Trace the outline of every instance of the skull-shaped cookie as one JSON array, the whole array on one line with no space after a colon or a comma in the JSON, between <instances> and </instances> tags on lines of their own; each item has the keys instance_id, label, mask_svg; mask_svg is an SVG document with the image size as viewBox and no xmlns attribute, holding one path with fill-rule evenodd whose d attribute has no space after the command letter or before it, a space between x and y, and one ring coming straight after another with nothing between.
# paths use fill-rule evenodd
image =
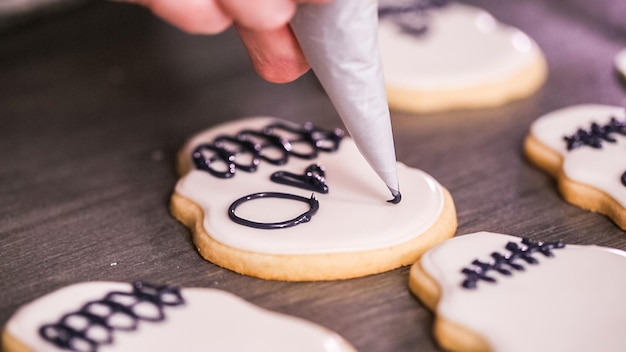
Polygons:
<instances>
[{"instance_id":1,"label":"skull-shaped cookie","mask_svg":"<svg viewBox=\"0 0 626 352\"><path fill-rule=\"evenodd\" d=\"M554 111L539 118L532 125L525 142L525 153L530 160L556 178L561 193L565 200L588 210L599 212L608 216L623 229L626 229L626 136L626 116L623 108L603 105L577 105Z\"/></svg>"},{"instance_id":2,"label":"skull-shaped cookie","mask_svg":"<svg viewBox=\"0 0 626 352\"><path fill-rule=\"evenodd\" d=\"M10 318L3 332L2 345L5 352L32 351L244 351L261 350L270 351L353 352L353 347L338 335L327 329L307 321L265 310L224 291L204 288L179 288L154 285L139 281L133 284L110 282L89 282L67 286L42 297L22 307Z\"/></svg>"},{"instance_id":3,"label":"skull-shaped cookie","mask_svg":"<svg viewBox=\"0 0 626 352\"><path fill-rule=\"evenodd\" d=\"M379 2L379 42L390 108L413 112L423 112L496 106L531 95L544 83L547 72L547 68L543 54L537 44L519 29L501 23L485 10L470 5L444 0L387 0Z\"/></svg>"},{"instance_id":4,"label":"skull-shaped cookie","mask_svg":"<svg viewBox=\"0 0 626 352\"><path fill-rule=\"evenodd\" d=\"M622 332L626 322L626 275L626 253L615 249L593 246L570 245L559 242L541 242L497 233L479 232L450 239L427 251L411 269L410 288L436 315L434 333L437 340L446 350L461 351L626 351L626 338Z\"/></svg>"},{"instance_id":5,"label":"skull-shaped cookie","mask_svg":"<svg viewBox=\"0 0 626 352\"><path fill-rule=\"evenodd\" d=\"M337 130L324 130L307 124L302 126L270 117L254 117L226 123L212 128L193 137L179 153L179 170L182 175L172 197L171 208L174 215L191 229L194 243L203 257L211 262L240 273L267 279L288 280L326 280L350 278L382 272L413 263L430 246L453 235L456 229L456 216L450 195L438 182L424 172L399 164L398 169L403 198L400 204L387 204L388 190L358 151L353 141Z\"/></svg>"}]
</instances>

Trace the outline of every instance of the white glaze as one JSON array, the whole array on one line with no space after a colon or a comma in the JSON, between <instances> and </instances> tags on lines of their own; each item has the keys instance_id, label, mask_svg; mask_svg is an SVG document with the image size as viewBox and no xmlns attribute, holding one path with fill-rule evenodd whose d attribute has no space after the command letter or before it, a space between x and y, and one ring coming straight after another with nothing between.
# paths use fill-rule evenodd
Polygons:
<instances>
[{"instance_id":1,"label":"white glaze","mask_svg":"<svg viewBox=\"0 0 626 352\"><path fill-rule=\"evenodd\" d=\"M566 245L565 249L553 249L554 256L549 258L537 253L533 256L540 262L535 266L519 261L526 269L522 272L515 271L512 276L490 273L498 281L491 283L480 281L476 289L466 289L461 286L464 276L460 271L476 259L487 262L491 260L490 254L494 252L506 254L505 245L510 241L520 243L521 239L513 236L483 232L452 238L431 249L421 258L420 263L428 275L435 279L441 288L441 298L437 307L437 314L447 320L468 328L485 339L493 351L626 351L626 338L622 332L626 323L626 253L618 250L593 246Z\"/></svg>"},{"instance_id":2,"label":"white glaze","mask_svg":"<svg viewBox=\"0 0 626 352\"><path fill-rule=\"evenodd\" d=\"M391 197L386 187L363 158L350 138L344 137L338 151L331 153L322 152L316 160L307 160L291 157L286 165L275 166L263 161L255 173L237 172L232 179L220 179L200 170L192 170L177 183L175 192L190 199L199 205L204 211L204 228L213 238L232 247L260 253L286 254L335 253L385 248L412 240L431 227L441 214L443 207L443 189L433 178L421 171L397 164L403 198L401 203L396 205L385 203ZM254 229L232 222L226 213L232 202L245 195L263 191L272 191L296 194L308 198L313 192L272 182L268 179L273 172L283 169L300 175L307 166L316 161L326 168L326 181L330 190L328 194L314 193L319 202L319 210L310 222L289 228L277 230ZM243 217L265 222L289 219L309 208L304 203L287 200L266 199L246 202L254 211L250 214L241 213ZM246 128L260 130L277 119L257 117L228 123L208 130L194 137L184 148L184 154L191 156L191 152L198 144L210 142L217 136L223 134L234 135Z\"/></svg>"},{"instance_id":3,"label":"white glaze","mask_svg":"<svg viewBox=\"0 0 626 352\"><path fill-rule=\"evenodd\" d=\"M328 352L355 351L352 347L338 335L329 330L305 320L272 312L258 307L224 291L213 289L189 288L180 290L186 304L180 306L164 308L165 320L161 322L152 322L140 321L137 330L129 332L121 331L113 331L113 345L101 345L99 351L255 351L324 351ZM65 314L79 310L87 302L101 299L110 291L132 292L131 284L124 283L102 282L88 282L65 287L42 297L19 309L7 324L8 333L36 351L63 351L40 337L38 331L40 326L56 322Z\"/></svg>"},{"instance_id":4,"label":"white glaze","mask_svg":"<svg viewBox=\"0 0 626 352\"><path fill-rule=\"evenodd\" d=\"M624 49L623 49L616 55L615 60L615 66L618 71L625 77L626 77L626 48Z\"/></svg>"},{"instance_id":5,"label":"white glaze","mask_svg":"<svg viewBox=\"0 0 626 352\"><path fill-rule=\"evenodd\" d=\"M423 90L444 90L468 88L482 84L504 81L533 64L541 58L541 51L534 41L521 31L513 27L500 23L487 12L479 8L455 2L453 2L442 8L437 8L429 11L428 31L419 37L404 33L388 18L381 18L379 25L379 41L385 77L387 85L397 88Z\"/></svg>"},{"instance_id":6,"label":"white glaze","mask_svg":"<svg viewBox=\"0 0 626 352\"><path fill-rule=\"evenodd\" d=\"M626 208L626 187L621 184L620 177L626 170L626 137L618 134L611 134L618 141L615 143L603 142L600 150L585 145L568 151L563 137L573 135L580 128L588 130L593 122L603 125L609 122L612 116L623 122L626 117L626 113L622 107L602 105L594 105L590 104L572 106L557 110L542 116L533 123L530 130L532 135L545 145L563 156L563 172L569 179L590 185L605 192Z\"/></svg>"}]
</instances>

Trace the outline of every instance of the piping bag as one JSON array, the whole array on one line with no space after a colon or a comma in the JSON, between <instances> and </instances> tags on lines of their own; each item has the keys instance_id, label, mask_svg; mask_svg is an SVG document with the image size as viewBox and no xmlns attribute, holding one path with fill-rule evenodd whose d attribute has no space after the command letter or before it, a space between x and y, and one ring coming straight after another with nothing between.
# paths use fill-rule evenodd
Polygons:
<instances>
[{"instance_id":1,"label":"piping bag","mask_svg":"<svg viewBox=\"0 0 626 352\"><path fill-rule=\"evenodd\" d=\"M397 171L395 151L378 42L378 11L377 0L333 0L329 3L317 4L301 4L291 22L291 26L306 58L329 97L360 152L366 160L391 191L393 198L388 201L395 204L401 201Z\"/></svg>"}]
</instances>

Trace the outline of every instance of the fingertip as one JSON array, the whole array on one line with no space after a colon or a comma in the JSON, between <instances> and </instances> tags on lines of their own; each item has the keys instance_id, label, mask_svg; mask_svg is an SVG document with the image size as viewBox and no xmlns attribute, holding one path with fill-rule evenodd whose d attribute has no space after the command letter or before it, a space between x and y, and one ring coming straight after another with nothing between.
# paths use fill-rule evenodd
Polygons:
<instances>
[{"instance_id":1,"label":"fingertip","mask_svg":"<svg viewBox=\"0 0 626 352\"><path fill-rule=\"evenodd\" d=\"M284 26L276 30L262 31L251 30L237 25L236 27L247 50L252 64L255 70L261 77L270 82L277 83L285 83L290 82L298 78L308 71L310 67L290 27Z\"/></svg>"},{"instance_id":2,"label":"fingertip","mask_svg":"<svg viewBox=\"0 0 626 352\"><path fill-rule=\"evenodd\" d=\"M276 83L288 83L297 79L306 73L310 68L309 63L290 60L284 60L282 61L274 61L271 65L257 64L253 63L255 70L259 76L269 82Z\"/></svg>"}]
</instances>

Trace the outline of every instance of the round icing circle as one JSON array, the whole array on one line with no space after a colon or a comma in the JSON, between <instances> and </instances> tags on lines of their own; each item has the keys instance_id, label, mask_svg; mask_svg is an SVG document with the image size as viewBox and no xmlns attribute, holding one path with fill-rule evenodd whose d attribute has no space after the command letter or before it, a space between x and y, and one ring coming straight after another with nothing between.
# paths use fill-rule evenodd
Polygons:
<instances>
[{"instance_id":1,"label":"round icing circle","mask_svg":"<svg viewBox=\"0 0 626 352\"><path fill-rule=\"evenodd\" d=\"M222 351L251 351L255 350L329 352L354 351L351 345L334 332L310 322L266 310L249 303L234 295L221 290L198 288L184 288L179 291L185 302L182 306L164 307L165 320L158 322L140 321L135 331L113 331L113 344L98 345L98 351L203 351L209 350ZM75 311L88 302L100 300L112 291L132 292L131 285L126 283L102 282L90 282L68 286L41 297L19 309L7 323L6 332L35 351L68 351L59 348L40 337L38 330L42 326L56 321L66 314Z\"/></svg>"},{"instance_id":2,"label":"round icing circle","mask_svg":"<svg viewBox=\"0 0 626 352\"><path fill-rule=\"evenodd\" d=\"M420 261L423 270L438 283L441 290L436 312L439 316L464 327L486 339L492 351L620 351L626 349L626 340L623 336L623 327L626 322L626 305L623 298L626 293L626 252L601 247L569 245L552 251L553 257L546 257L539 253L532 255L539 262L533 265L517 260L525 269L506 276L496 272L490 275L497 280L493 283L480 281L476 289L465 289L461 285L464 279L461 269L470 267L475 259L489 263L493 252L506 254L505 245L509 242L521 243L521 238L495 233L482 232L457 237L443 242L425 253Z\"/></svg>"},{"instance_id":3,"label":"round icing circle","mask_svg":"<svg viewBox=\"0 0 626 352\"><path fill-rule=\"evenodd\" d=\"M308 160L291 157L285 165L275 165L262 161L256 172L250 173L237 171L234 177L227 179L219 179L204 171L193 169L188 156L200 143L208 143L220 135L235 135L242 130L251 129L260 131L273 122L284 121L269 117L255 117L226 123L201 133L190 140L181 152L186 164L183 168L189 171L177 183L175 192L200 206L204 214L203 226L207 233L214 239L228 246L257 253L294 255L354 252L391 247L412 240L431 227L442 214L444 198L441 185L424 172L398 163L398 171L403 199L400 204L390 204L385 201L390 197L386 186L363 158L350 138L344 137L337 152L322 152L314 159ZM308 198L314 193L319 203L319 209L309 222L279 230L256 229L237 224L229 218L227 211L232 202L244 196L259 192L276 192L289 193ZM328 195L270 181L270 175L277 171L287 171L300 175L311 163L318 163L325 168L325 177L329 190ZM249 203L257 206L239 216L259 222L273 222L294 217L309 208L303 203L303 208L294 207L295 202L282 199L264 199Z\"/></svg>"},{"instance_id":4,"label":"round icing circle","mask_svg":"<svg viewBox=\"0 0 626 352\"><path fill-rule=\"evenodd\" d=\"M445 6L426 10L427 31L417 36L404 32L391 19L383 17L379 22L379 42L386 82L388 86L410 90L444 90L468 88L494 81L503 81L533 64L542 57L541 51L535 42L519 29L500 23L489 13L479 8L455 2L451 2Z\"/></svg>"},{"instance_id":5,"label":"round icing circle","mask_svg":"<svg viewBox=\"0 0 626 352\"><path fill-rule=\"evenodd\" d=\"M580 129L589 130L592 123L604 125L613 117L620 121L626 121L626 113L623 107L593 104L571 106L554 111L542 116L533 123L530 130L532 135L543 144L561 155L563 159L562 170L569 179L589 185L603 191L609 195L624 207L626 207L626 187L621 182L621 176L626 170L626 136L615 133L610 135L617 141L613 143L602 141L602 147L598 149L587 146L582 146L568 151L564 136L570 136L574 134Z\"/></svg>"}]
</instances>

